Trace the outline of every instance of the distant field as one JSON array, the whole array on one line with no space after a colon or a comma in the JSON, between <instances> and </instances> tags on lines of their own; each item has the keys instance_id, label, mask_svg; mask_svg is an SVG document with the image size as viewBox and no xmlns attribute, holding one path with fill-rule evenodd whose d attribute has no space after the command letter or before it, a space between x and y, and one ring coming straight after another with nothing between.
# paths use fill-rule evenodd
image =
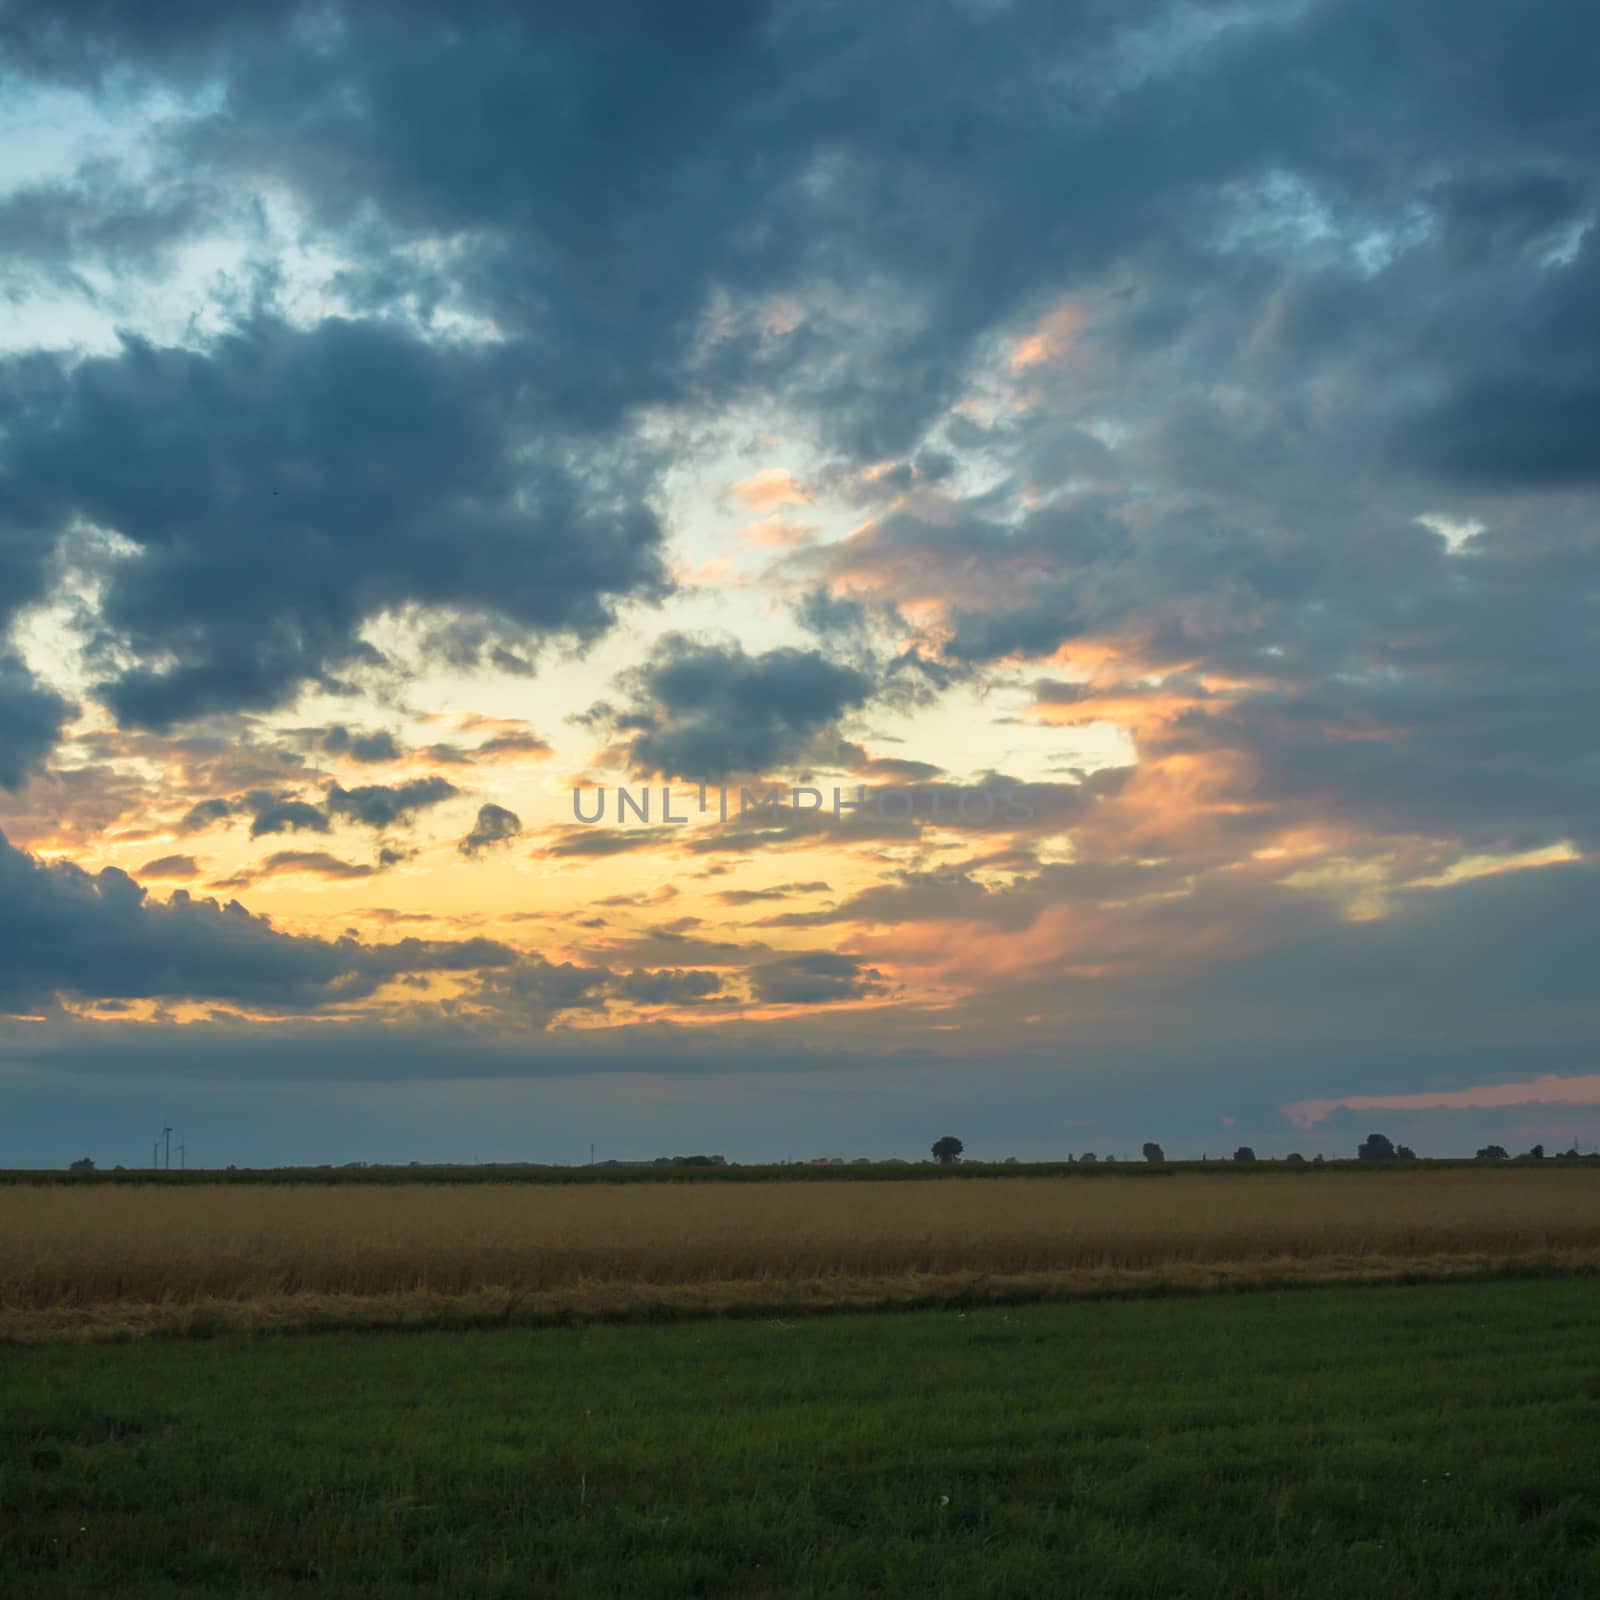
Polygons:
<instances>
[{"instance_id":1,"label":"distant field","mask_svg":"<svg viewBox=\"0 0 1600 1600\"><path fill-rule=\"evenodd\" d=\"M0 1440L0 1588L22 1599L308 1594L461 1600L521 1597L864 1596L1222 1600L1253 1596L1322 1600L1577 1600L1600 1592L1600 1280L1564 1280L713 1324L69 1347L5 1351Z\"/></svg>"},{"instance_id":2,"label":"distant field","mask_svg":"<svg viewBox=\"0 0 1600 1600\"><path fill-rule=\"evenodd\" d=\"M138 1186L407 1186L417 1184L602 1184L924 1181L967 1181L993 1178L1068 1177L1079 1179L1163 1179L1187 1173L1221 1180L1240 1177L1297 1178L1338 1172L1367 1176L1394 1171L1482 1170L1526 1165L1535 1171L1576 1165L1600 1170L1600 1155L1489 1163L1462 1158L1375 1162L1349 1159L1294 1163L1276 1159L1239 1163L1224 1159L1149 1163L1141 1159L1027 1163L966 1161L944 1165L926 1161L701 1165L693 1162L627 1165L557 1166L532 1164L408 1165L200 1169L106 1168L82 1175L59 1169L0 1169L0 1185Z\"/></svg>"},{"instance_id":3,"label":"distant field","mask_svg":"<svg viewBox=\"0 0 1600 1600\"><path fill-rule=\"evenodd\" d=\"M1376 1281L1543 1270L1587 1271L1600 1267L1600 1170L1545 1166L1309 1174L1279 1183L1179 1173L1161 1182L1105 1183L1043 1178L848 1184L501 1185L433 1186L13 1186L0 1190L0 1337L19 1339L258 1328L504 1322L1169 1292L1296 1282Z\"/></svg>"}]
</instances>

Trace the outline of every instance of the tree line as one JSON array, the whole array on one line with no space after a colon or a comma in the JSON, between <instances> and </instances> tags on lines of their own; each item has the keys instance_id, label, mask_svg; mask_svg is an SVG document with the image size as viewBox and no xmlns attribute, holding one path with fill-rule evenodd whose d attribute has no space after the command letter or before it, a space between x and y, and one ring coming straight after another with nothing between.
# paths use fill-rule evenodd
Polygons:
<instances>
[{"instance_id":1,"label":"tree line","mask_svg":"<svg viewBox=\"0 0 1600 1600\"><path fill-rule=\"evenodd\" d=\"M1370 1133L1357 1148L1357 1160L1373 1162L1419 1160L1411 1146L1396 1143L1382 1133ZM960 1138L946 1134L930 1147L934 1160L943 1165L953 1165L961 1159L965 1146ZM1507 1150L1497 1143L1478 1148L1474 1160L1489 1161L1511 1159ZM1153 1141L1142 1144L1142 1156L1147 1163L1160 1164L1166 1161L1163 1146ZM1258 1159L1252 1147L1241 1144L1228 1159L1237 1163L1254 1163ZM1098 1164L1102 1158L1092 1151L1066 1157L1068 1164ZM1520 1159L1545 1160L1546 1154L1543 1144L1534 1144ZM1281 1159L1287 1163L1304 1163L1306 1159L1300 1152L1291 1152ZM1574 1146L1562 1154L1561 1159L1580 1159L1581 1152ZM1104 1161L1116 1162L1116 1155L1108 1155ZM1312 1159L1319 1164L1325 1159L1319 1154Z\"/></svg>"}]
</instances>

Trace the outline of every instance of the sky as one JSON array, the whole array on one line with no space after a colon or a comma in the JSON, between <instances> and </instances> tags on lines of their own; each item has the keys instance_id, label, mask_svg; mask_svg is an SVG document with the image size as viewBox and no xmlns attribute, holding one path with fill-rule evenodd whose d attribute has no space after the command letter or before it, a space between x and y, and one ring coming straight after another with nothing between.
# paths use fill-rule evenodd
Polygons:
<instances>
[{"instance_id":1,"label":"sky","mask_svg":"<svg viewBox=\"0 0 1600 1600\"><path fill-rule=\"evenodd\" d=\"M944 1133L978 1156L1288 1153L1347 1155L1374 1129L1429 1155L1600 1145L1600 523L1599 15L1568 0L802 3L120 4L0 3L0 1166L141 1165L166 1123L192 1166L378 1161L919 1157Z\"/></svg>"}]
</instances>

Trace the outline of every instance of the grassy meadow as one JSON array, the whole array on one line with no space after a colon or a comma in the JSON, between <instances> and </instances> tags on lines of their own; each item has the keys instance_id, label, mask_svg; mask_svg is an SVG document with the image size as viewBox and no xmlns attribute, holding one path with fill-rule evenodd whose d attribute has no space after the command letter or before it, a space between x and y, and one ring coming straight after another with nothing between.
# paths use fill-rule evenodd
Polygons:
<instances>
[{"instance_id":1,"label":"grassy meadow","mask_svg":"<svg viewBox=\"0 0 1600 1600\"><path fill-rule=\"evenodd\" d=\"M0 1337L14 1340L346 1326L422 1326L925 1304L1517 1273L1600 1266L1600 1168L1546 1163L1536 1166L1302 1172L1278 1182L1178 1172L1159 1182L1094 1182L1046 1177L870 1182L405 1185L14 1184L0 1187Z\"/></svg>"},{"instance_id":2,"label":"grassy meadow","mask_svg":"<svg viewBox=\"0 0 1600 1600\"><path fill-rule=\"evenodd\" d=\"M338 1595L450 1597L856 1596L1349 1597L1559 1598L1600 1594L1600 1281L1575 1278L1452 1285L632 1327L54 1346L0 1350L0 1566L7 1594L21 1597Z\"/></svg>"}]
</instances>

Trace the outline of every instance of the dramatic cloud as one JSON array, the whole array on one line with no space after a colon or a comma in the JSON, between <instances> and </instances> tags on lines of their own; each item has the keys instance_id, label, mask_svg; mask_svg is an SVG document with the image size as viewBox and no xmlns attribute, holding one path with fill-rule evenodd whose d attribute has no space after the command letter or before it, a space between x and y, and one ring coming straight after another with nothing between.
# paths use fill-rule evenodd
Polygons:
<instances>
[{"instance_id":1,"label":"dramatic cloud","mask_svg":"<svg viewBox=\"0 0 1600 1600\"><path fill-rule=\"evenodd\" d=\"M185 834L202 831L230 818L235 814L233 805L227 798L214 797L195 803L185 815L179 825L179 831Z\"/></svg>"},{"instance_id":2,"label":"dramatic cloud","mask_svg":"<svg viewBox=\"0 0 1600 1600\"><path fill-rule=\"evenodd\" d=\"M602 1012L615 1003L643 1006L700 1006L717 996L723 980L714 972L679 968L615 970L604 965L583 966L531 957L506 970L486 973L475 996L494 1015L542 1028L564 1012Z\"/></svg>"},{"instance_id":3,"label":"dramatic cloud","mask_svg":"<svg viewBox=\"0 0 1600 1600\"><path fill-rule=\"evenodd\" d=\"M374 785L348 790L337 784L330 787L326 799L328 809L331 814L380 831L413 817L417 812L440 804L461 792L445 779L434 776L392 786Z\"/></svg>"},{"instance_id":4,"label":"dramatic cloud","mask_svg":"<svg viewBox=\"0 0 1600 1600\"><path fill-rule=\"evenodd\" d=\"M341 724L328 729L322 737L321 746L325 752L346 757L351 760L364 763L383 763L399 760L402 752L392 733L383 730L367 733L355 732Z\"/></svg>"},{"instance_id":5,"label":"dramatic cloud","mask_svg":"<svg viewBox=\"0 0 1600 1600\"><path fill-rule=\"evenodd\" d=\"M103 678L96 691L126 724L159 728L208 711L277 705L306 684L335 685L338 674L379 659L359 635L363 622L395 609L468 612L521 635L592 637L610 624L616 598L663 589L655 516L621 484L580 479L559 453L539 447L539 414L520 401L519 362L502 346L476 350L430 345L388 325L330 319L309 330L258 320L201 350L165 349L129 337L119 355L70 363L41 356L0 369L0 469L7 483L11 517L42 549L82 518L127 542L99 564L103 628L141 662Z\"/></svg>"},{"instance_id":6,"label":"dramatic cloud","mask_svg":"<svg viewBox=\"0 0 1600 1600\"><path fill-rule=\"evenodd\" d=\"M331 826L328 816L316 807L293 796L274 796L262 791L256 791L246 796L244 803L251 813L250 837L255 838L292 831L328 832ZM192 811L186 823L196 816Z\"/></svg>"},{"instance_id":7,"label":"dramatic cloud","mask_svg":"<svg viewBox=\"0 0 1600 1600\"><path fill-rule=\"evenodd\" d=\"M493 846L509 843L521 833L521 820L515 813L506 808L487 802L480 808L474 827L459 843L458 848L464 856L474 857Z\"/></svg>"},{"instance_id":8,"label":"dramatic cloud","mask_svg":"<svg viewBox=\"0 0 1600 1600\"><path fill-rule=\"evenodd\" d=\"M0 788L15 790L21 786L28 772L50 752L73 709L61 696L40 685L17 658L0 652Z\"/></svg>"},{"instance_id":9,"label":"dramatic cloud","mask_svg":"<svg viewBox=\"0 0 1600 1600\"><path fill-rule=\"evenodd\" d=\"M786 957L753 968L750 975L754 996L763 1002L786 1005L822 1005L883 992L882 974L849 956L830 952L817 952Z\"/></svg>"},{"instance_id":10,"label":"dramatic cloud","mask_svg":"<svg viewBox=\"0 0 1600 1600\"><path fill-rule=\"evenodd\" d=\"M638 970L618 975L614 983L615 993L621 998L640 1005L685 1005L704 1001L718 994L722 986L722 978L714 972L694 970Z\"/></svg>"},{"instance_id":11,"label":"dramatic cloud","mask_svg":"<svg viewBox=\"0 0 1600 1600\"><path fill-rule=\"evenodd\" d=\"M364 945L350 938L332 942L284 934L237 903L195 899L178 889L166 903L154 902L130 876L111 867L94 876L68 863L42 864L0 839L0 1008L13 1014L53 1009L59 995L89 1000L145 998L219 1000L274 1009L312 1010L365 997L394 976L418 971L462 971L509 966L516 958L507 947L482 938L454 945L408 940L389 945Z\"/></svg>"},{"instance_id":12,"label":"dramatic cloud","mask_svg":"<svg viewBox=\"0 0 1600 1600\"><path fill-rule=\"evenodd\" d=\"M638 773L713 780L733 775L763 773L780 764L793 764L837 755L836 725L843 715L867 703L875 686L862 671L830 661L818 652L782 649L751 656L738 646L703 643L674 634L661 641L649 662L624 676L628 705L618 712L602 707L599 716L625 735L629 765Z\"/></svg>"}]
</instances>

